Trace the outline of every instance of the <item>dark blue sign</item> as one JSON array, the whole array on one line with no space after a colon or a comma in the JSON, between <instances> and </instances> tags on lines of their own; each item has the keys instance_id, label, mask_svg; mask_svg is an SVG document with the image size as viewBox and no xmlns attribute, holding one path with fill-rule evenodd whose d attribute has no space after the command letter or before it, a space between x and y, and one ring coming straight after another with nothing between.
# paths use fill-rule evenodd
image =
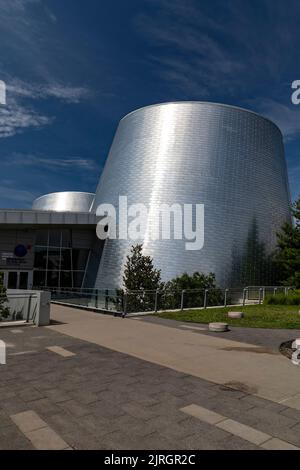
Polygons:
<instances>
[{"instance_id":1,"label":"dark blue sign","mask_svg":"<svg viewBox=\"0 0 300 470\"><path fill-rule=\"evenodd\" d=\"M22 258L26 256L27 252L27 248L23 245L19 245L15 247L14 251L14 255L17 257Z\"/></svg>"}]
</instances>

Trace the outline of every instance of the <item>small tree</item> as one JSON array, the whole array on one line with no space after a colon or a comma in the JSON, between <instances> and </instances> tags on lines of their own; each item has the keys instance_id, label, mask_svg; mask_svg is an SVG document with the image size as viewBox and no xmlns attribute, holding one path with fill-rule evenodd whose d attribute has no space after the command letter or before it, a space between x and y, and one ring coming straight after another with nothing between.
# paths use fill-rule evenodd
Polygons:
<instances>
[{"instance_id":1,"label":"small tree","mask_svg":"<svg viewBox=\"0 0 300 470\"><path fill-rule=\"evenodd\" d=\"M285 223L282 228L280 233L277 235L278 239L277 243L278 247L275 255L275 259L277 263L280 281L285 285L289 285L300 289L300 197L291 207L292 216L294 217L294 223Z\"/></svg>"},{"instance_id":2,"label":"small tree","mask_svg":"<svg viewBox=\"0 0 300 470\"><path fill-rule=\"evenodd\" d=\"M154 309L155 291L161 287L161 271L154 268L153 261L150 256L143 255L142 251L143 247L141 243L132 247L130 255L127 257L127 261L125 267L123 279L125 289L127 296L127 304L126 309L128 312L133 311L145 311ZM144 291L152 291L151 293Z\"/></svg>"},{"instance_id":3,"label":"small tree","mask_svg":"<svg viewBox=\"0 0 300 470\"><path fill-rule=\"evenodd\" d=\"M224 296L222 291L216 287L215 275L212 273L206 274L195 272L193 275L183 274L166 283L164 287L164 297L163 308L179 308L182 289L187 291L185 296L184 305L185 308L202 306L204 302L205 289L211 289L207 298L207 305L216 305L224 303Z\"/></svg>"},{"instance_id":4,"label":"small tree","mask_svg":"<svg viewBox=\"0 0 300 470\"><path fill-rule=\"evenodd\" d=\"M9 308L5 305L7 302L8 301L6 293L6 289L3 284L3 273L0 277L0 321L9 317L10 313Z\"/></svg>"}]
</instances>

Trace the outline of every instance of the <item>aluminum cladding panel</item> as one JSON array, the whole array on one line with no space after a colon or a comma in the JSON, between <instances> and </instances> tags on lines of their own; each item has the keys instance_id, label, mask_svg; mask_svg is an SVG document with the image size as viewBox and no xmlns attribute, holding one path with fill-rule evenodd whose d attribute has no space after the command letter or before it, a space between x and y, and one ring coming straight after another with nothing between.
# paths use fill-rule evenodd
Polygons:
<instances>
[{"instance_id":1,"label":"aluminum cladding panel","mask_svg":"<svg viewBox=\"0 0 300 470\"><path fill-rule=\"evenodd\" d=\"M89 212L91 208L95 195L96 194L81 192L58 192L44 195L35 200L32 207L33 210L45 210L63 212Z\"/></svg>"},{"instance_id":2,"label":"aluminum cladding panel","mask_svg":"<svg viewBox=\"0 0 300 470\"><path fill-rule=\"evenodd\" d=\"M101 203L113 203L117 208L119 195L127 195L129 204L144 203L149 209L148 225L154 224L151 215L154 204L205 204L205 240L203 249L196 251L186 251L185 240L162 240L152 241L146 237L143 247L144 253L153 256L155 266L161 269L163 280L168 280L185 272L191 274L197 271L215 273L219 285L227 286L240 285L246 282L237 266L242 264L245 258L257 268L259 261L258 247L269 252L275 247L276 233L284 221L289 219L289 193L286 166L281 132L272 122L250 111L226 105L201 102L178 102L149 106L130 113L121 120L97 189L93 210ZM121 240L108 240L105 245L96 283L96 288L114 288L122 285L123 267L133 242Z\"/></svg>"}]
</instances>

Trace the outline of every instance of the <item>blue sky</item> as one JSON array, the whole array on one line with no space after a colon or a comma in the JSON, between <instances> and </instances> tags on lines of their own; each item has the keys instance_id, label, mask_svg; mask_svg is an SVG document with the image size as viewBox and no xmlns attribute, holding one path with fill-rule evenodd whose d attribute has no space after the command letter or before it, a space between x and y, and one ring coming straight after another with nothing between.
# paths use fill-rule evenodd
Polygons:
<instances>
[{"instance_id":1,"label":"blue sky","mask_svg":"<svg viewBox=\"0 0 300 470\"><path fill-rule=\"evenodd\" d=\"M284 135L292 199L300 195L300 107L291 103L291 83L300 78L300 34L299 30L300 4L299 0L208 0L0 0L0 80L7 82L7 107L0 106L0 207L29 207L34 198L48 192L67 190L94 191L119 119L135 108L154 103L175 100L203 100L223 102L249 108L273 119L280 127Z\"/></svg>"}]
</instances>

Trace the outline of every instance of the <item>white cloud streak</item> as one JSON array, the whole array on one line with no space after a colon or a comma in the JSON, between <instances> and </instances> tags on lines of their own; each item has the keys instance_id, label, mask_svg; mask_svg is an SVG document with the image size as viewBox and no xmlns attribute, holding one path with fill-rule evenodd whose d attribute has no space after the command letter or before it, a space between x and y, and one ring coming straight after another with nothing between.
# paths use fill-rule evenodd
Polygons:
<instances>
[{"instance_id":1,"label":"white cloud streak","mask_svg":"<svg viewBox=\"0 0 300 470\"><path fill-rule=\"evenodd\" d=\"M282 132L286 139L291 139L300 135L300 106L296 106L291 104L289 105L284 104L271 99L257 99L250 101L251 106L255 108L259 113L267 117L277 124Z\"/></svg>"},{"instance_id":2,"label":"white cloud streak","mask_svg":"<svg viewBox=\"0 0 300 470\"><path fill-rule=\"evenodd\" d=\"M19 79L12 78L7 81L7 92L14 96L22 98L37 99L57 98L68 103L79 103L83 99L90 97L91 95L90 91L84 87L76 87L55 82L43 84L34 83L34 84L27 83Z\"/></svg>"},{"instance_id":3,"label":"white cloud streak","mask_svg":"<svg viewBox=\"0 0 300 470\"><path fill-rule=\"evenodd\" d=\"M23 131L28 128L40 128L53 122L53 118L42 115L38 113L29 107L25 107L18 103L14 100L11 100L10 103L5 106L0 106L0 139L3 138L11 137Z\"/></svg>"},{"instance_id":4,"label":"white cloud streak","mask_svg":"<svg viewBox=\"0 0 300 470\"><path fill-rule=\"evenodd\" d=\"M94 161L90 159L81 158L72 156L59 158L57 157L47 157L36 155L14 153L16 154L11 155L3 160L4 164L33 167L38 169L42 168L46 168L53 171L60 171L65 169L69 171L72 169L83 169L86 171L96 171L96 165Z\"/></svg>"}]
</instances>

